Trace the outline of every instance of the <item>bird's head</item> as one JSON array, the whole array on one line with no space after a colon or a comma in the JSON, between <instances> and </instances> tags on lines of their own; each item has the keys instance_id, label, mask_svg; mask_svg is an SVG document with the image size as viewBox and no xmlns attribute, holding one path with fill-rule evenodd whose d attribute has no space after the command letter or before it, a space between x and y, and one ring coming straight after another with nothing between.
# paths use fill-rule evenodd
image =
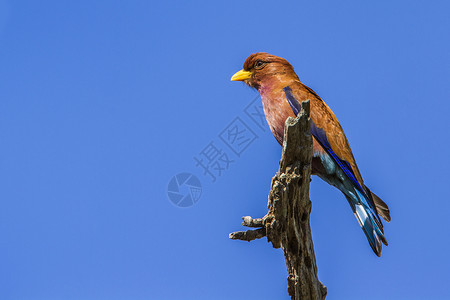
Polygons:
<instances>
[{"instance_id":1,"label":"bird's head","mask_svg":"<svg viewBox=\"0 0 450 300\"><path fill-rule=\"evenodd\" d=\"M231 81L242 81L251 87L258 89L264 85L273 84L277 82L283 83L298 79L291 64L286 59L262 52L250 54L244 63L243 68L232 76Z\"/></svg>"}]
</instances>

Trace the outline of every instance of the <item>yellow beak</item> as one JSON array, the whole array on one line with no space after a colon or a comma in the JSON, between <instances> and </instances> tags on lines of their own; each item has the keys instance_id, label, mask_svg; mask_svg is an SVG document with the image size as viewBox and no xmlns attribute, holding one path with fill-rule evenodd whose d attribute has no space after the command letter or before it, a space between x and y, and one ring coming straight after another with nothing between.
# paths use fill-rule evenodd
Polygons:
<instances>
[{"instance_id":1,"label":"yellow beak","mask_svg":"<svg viewBox=\"0 0 450 300\"><path fill-rule=\"evenodd\" d=\"M251 72L243 70L241 70L237 72L231 77L231 81L243 81L250 78L252 74Z\"/></svg>"}]
</instances>

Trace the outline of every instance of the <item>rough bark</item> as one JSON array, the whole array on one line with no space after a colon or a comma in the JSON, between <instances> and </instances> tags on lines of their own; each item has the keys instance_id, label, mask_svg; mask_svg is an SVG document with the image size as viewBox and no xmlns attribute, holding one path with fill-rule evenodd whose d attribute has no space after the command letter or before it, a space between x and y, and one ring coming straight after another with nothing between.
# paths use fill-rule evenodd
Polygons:
<instances>
[{"instance_id":1,"label":"rough bark","mask_svg":"<svg viewBox=\"0 0 450 300\"><path fill-rule=\"evenodd\" d=\"M310 226L311 202L309 198L309 190L311 171L312 149L312 139L310 131L310 121L309 117L310 109L308 100L302 103L302 110L296 118L288 118L285 125L284 139L282 155L280 162L279 170L272 180L268 204L269 211L262 219L254 219L244 216L242 225L249 227L258 227L260 229L235 232L230 234L230 238L249 241L266 236L268 241L272 243L274 248L283 248L288 274L288 292L292 299L325 299L327 289L319 280L317 276L317 268Z\"/></svg>"}]
</instances>

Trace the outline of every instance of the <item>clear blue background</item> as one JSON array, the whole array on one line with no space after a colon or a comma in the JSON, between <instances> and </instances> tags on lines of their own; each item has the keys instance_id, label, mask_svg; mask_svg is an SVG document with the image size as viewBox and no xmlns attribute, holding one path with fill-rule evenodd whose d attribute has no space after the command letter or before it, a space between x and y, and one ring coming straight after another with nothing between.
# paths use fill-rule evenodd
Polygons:
<instances>
[{"instance_id":1,"label":"clear blue background","mask_svg":"<svg viewBox=\"0 0 450 300\"><path fill-rule=\"evenodd\" d=\"M211 141L216 141L220 132L257 96L257 92L229 80L251 52L264 51L284 57L293 64L302 81L316 91L334 110L345 130L366 183L390 205L393 221L384 227L389 244L379 258L373 254L343 195L314 176L311 186L312 228L320 279L328 288L328 299L449 299L450 260L449 177L450 22L448 1L306 1L279 2L265 1L10 1L0 0L0 299L287 299L287 274L282 251L261 240L250 243L228 240L228 233L240 229L241 215L264 216L271 179L278 167L281 149L269 131L257 133L259 137L214 184L195 165L193 158ZM166 191L169 180L178 172L194 172L202 182L203 194L196 206L181 209L169 202Z\"/></svg>"}]
</instances>

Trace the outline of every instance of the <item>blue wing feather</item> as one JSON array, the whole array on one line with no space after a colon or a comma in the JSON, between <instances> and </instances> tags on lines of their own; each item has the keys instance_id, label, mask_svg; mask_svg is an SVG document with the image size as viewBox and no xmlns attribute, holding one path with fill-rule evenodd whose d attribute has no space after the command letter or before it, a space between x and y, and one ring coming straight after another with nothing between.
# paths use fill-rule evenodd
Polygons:
<instances>
[{"instance_id":1,"label":"blue wing feather","mask_svg":"<svg viewBox=\"0 0 450 300\"><path fill-rule=\"evenodd\" d=\"M289 104L290 104L291 108L296 116L298 115L298 114L301 110L301 106L299 102L297 100L292 94L292 89L288 86L287 85L284 89L285 93L287 99Z\"/></svg>"},{"instance_id":2,"label":"blue wing feather","mask_svg":"<svg viewBox=\"0 0 450 300\"><path fill-rule=\"evenodd\" d=\"M352 168L348 162L340 158L333 150L327 138L326 132L322 129L317 127L311 119L311 133L319 144L322 146L325 151L343 172L352 184L357 195L357 199L352 200L344 193L352 204L353 209L367 237L372 248L378 256L381 252L380 238L387 246L387 244L383 234L381 221L375 209L373 201L366 191L360 184L356 178ZM288 85L284 90L286 98L296 117L301 110L301 106L299 102L292 93L292 90Z\"/></svg>"},{"instance_id":3,"label":"blue wing feather","mask_svg":"<svg viewBox=\"0 0 450 300\"><path fill-rule=\"evenodd\" d=\"M332 149L330 144L327 138L327 136L324 130L319 128L315 125L313 121L311 121L311 133L322 146L326 151L336 162L352 182L362 193L366 194L364 190L356 179L353 171L348 162L339 158ZM286 97L295 115L297 116L301 109L301 106L297 99L293 96L291 88L288 86L284 88Z\"/></svg>"},{"instance_id":4,"label":"blue wing feather","mask_svg":"<svg viewBox=\"0 0 450 300\"><path fill-rule=\"evenodd\" d=\"M311 133L322 146L330 156L331 156L352 182L361 192L365 194L365 192L357 180L354 174L352 169L347 161L341 159L332 149L327 139L326 134L324 130L319 128L311 120Z\"/></svg>"}]
</instances>

